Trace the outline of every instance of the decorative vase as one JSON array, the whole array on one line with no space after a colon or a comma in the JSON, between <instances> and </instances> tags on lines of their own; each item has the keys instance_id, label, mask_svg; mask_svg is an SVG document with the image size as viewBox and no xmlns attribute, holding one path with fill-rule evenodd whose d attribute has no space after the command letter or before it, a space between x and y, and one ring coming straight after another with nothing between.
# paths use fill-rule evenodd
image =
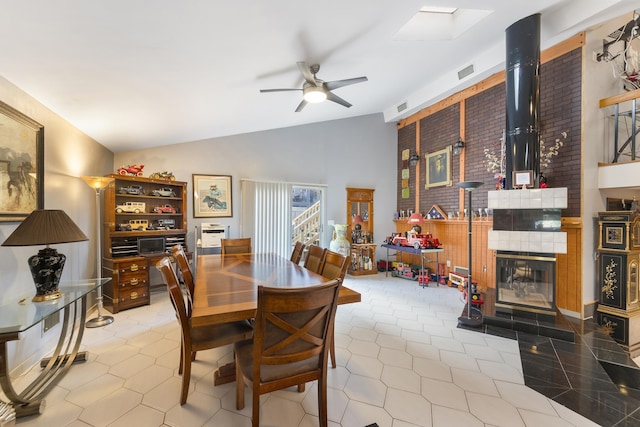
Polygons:
<instances>
[{"instance_id":1,"label":"decorative vase","mask_svg":"<svg viewBox=\"0 0 640 427\"><path fill-rule=\"evenodd\" d=\"M336 252L348 257L350 254L350 243L346 236L347 225L334 224L334 234L333 239L330 243L329 248L331 251Z\"/></svg>"}]
</instances>

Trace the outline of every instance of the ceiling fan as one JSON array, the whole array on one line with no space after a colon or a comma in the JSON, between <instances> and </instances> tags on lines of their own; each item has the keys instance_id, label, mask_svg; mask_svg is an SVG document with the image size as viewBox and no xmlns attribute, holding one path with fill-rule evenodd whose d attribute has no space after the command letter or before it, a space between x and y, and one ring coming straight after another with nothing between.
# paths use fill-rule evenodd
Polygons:
<instances>
[{"instance_id":1,"label":"ceiling fan","mask_svg":"<svg viewBox=\"0 0 640 427\"><path fill-rule=\"evenodd\" d=\"M367 76L326 82L316 77L316 75L320 68L318 64L307 66L305 62L297 62L298 68L305 79L302 88L264 89L260 90L261 93L291 91L303 91L303 98L295 111L299 112L309 103L318 103L327 100L335 102L348 108L353 105L331 92L333 90L345 86L367 81Z\"/></svg>"}]
</instances>

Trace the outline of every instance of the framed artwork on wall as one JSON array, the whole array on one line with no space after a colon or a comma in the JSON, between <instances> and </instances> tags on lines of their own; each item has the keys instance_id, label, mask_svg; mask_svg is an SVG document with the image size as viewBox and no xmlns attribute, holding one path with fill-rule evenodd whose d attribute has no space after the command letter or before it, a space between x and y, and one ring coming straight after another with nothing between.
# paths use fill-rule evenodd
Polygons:
<instances>
[{"instance_id":1,"label":"framed artwork on wall","mask_svg":"<svg viewBox=\"0 0 640 427\"><path fill-rule=\"evenodd\" d=\"M222 217L232 217L232 180L230 175L202 175L192 174L193 184L193 218Z\"/></svg>"},{"instance_id":2,"label":"framed artwork on wall","mask_svg":"<svg viewBox=\"0 0 640 427\"><path fill-rule=\"evenodd\" d=\"M22 221L34 210L44 208L44 127L40 124L5 103L0 102L0 222L7 222Z\"/></svg>"},{"instance_id":3,"label":"framed artwork on wall","mask_svg":"<svg viewBox=\"0 0 640 427\"><path fill-rule=\"evenodd\" d=\"M450 145L445 148L435 152L429 153L425 155L426 165L426 181L425 188L427 189L439 186L452 186L451 173L451 147Z\"/></svg>"}]
</instances>

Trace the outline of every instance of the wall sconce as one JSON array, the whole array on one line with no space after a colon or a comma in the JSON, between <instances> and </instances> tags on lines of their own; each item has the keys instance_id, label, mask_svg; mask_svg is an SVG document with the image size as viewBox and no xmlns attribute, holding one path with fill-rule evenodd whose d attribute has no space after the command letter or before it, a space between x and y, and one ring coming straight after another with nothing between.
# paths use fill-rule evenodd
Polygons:
<instances>
[{"instance_id":1,"label":"wall sconce","mask_svg":"<svg viewBox=\"0 0 640 427\"><path fill-rule=\"evenodd\" d=\"M453 154L455 155L459 155L462 149L464 149L465 145L464 141L460 138L459 139L456 143L453 144Z\"/></svg>"},{"instance_id":2,"label":"wall sconce","mask_svg":"<svg viewBox=\"0 0 640 427\"><path fill-rule=\"evenodd\" d=\"M411 154L409 158L409 162L410 166L415 167L419 161L420 159L419 155L415 152Z\"/></svg>"}]
</instances>

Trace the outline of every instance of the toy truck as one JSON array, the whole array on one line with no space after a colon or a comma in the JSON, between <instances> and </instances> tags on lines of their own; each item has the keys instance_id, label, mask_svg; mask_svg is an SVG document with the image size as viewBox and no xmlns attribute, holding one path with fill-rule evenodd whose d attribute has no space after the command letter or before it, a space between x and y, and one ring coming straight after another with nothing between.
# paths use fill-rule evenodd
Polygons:
<instances>
[{"instance_id":1,"label":"toy truck","mask_svg":"<svg viewBox=\"0 0 640 427\"><path fill-rule=\"evenodd\" d=\"M430 234L424 234L408 233L407 237L401 236L395 236L392 241L392 245L413 247L416 249L425 249L438 248L440 245L439 239L435 238Z\"/></svg>"}]
</instances>

